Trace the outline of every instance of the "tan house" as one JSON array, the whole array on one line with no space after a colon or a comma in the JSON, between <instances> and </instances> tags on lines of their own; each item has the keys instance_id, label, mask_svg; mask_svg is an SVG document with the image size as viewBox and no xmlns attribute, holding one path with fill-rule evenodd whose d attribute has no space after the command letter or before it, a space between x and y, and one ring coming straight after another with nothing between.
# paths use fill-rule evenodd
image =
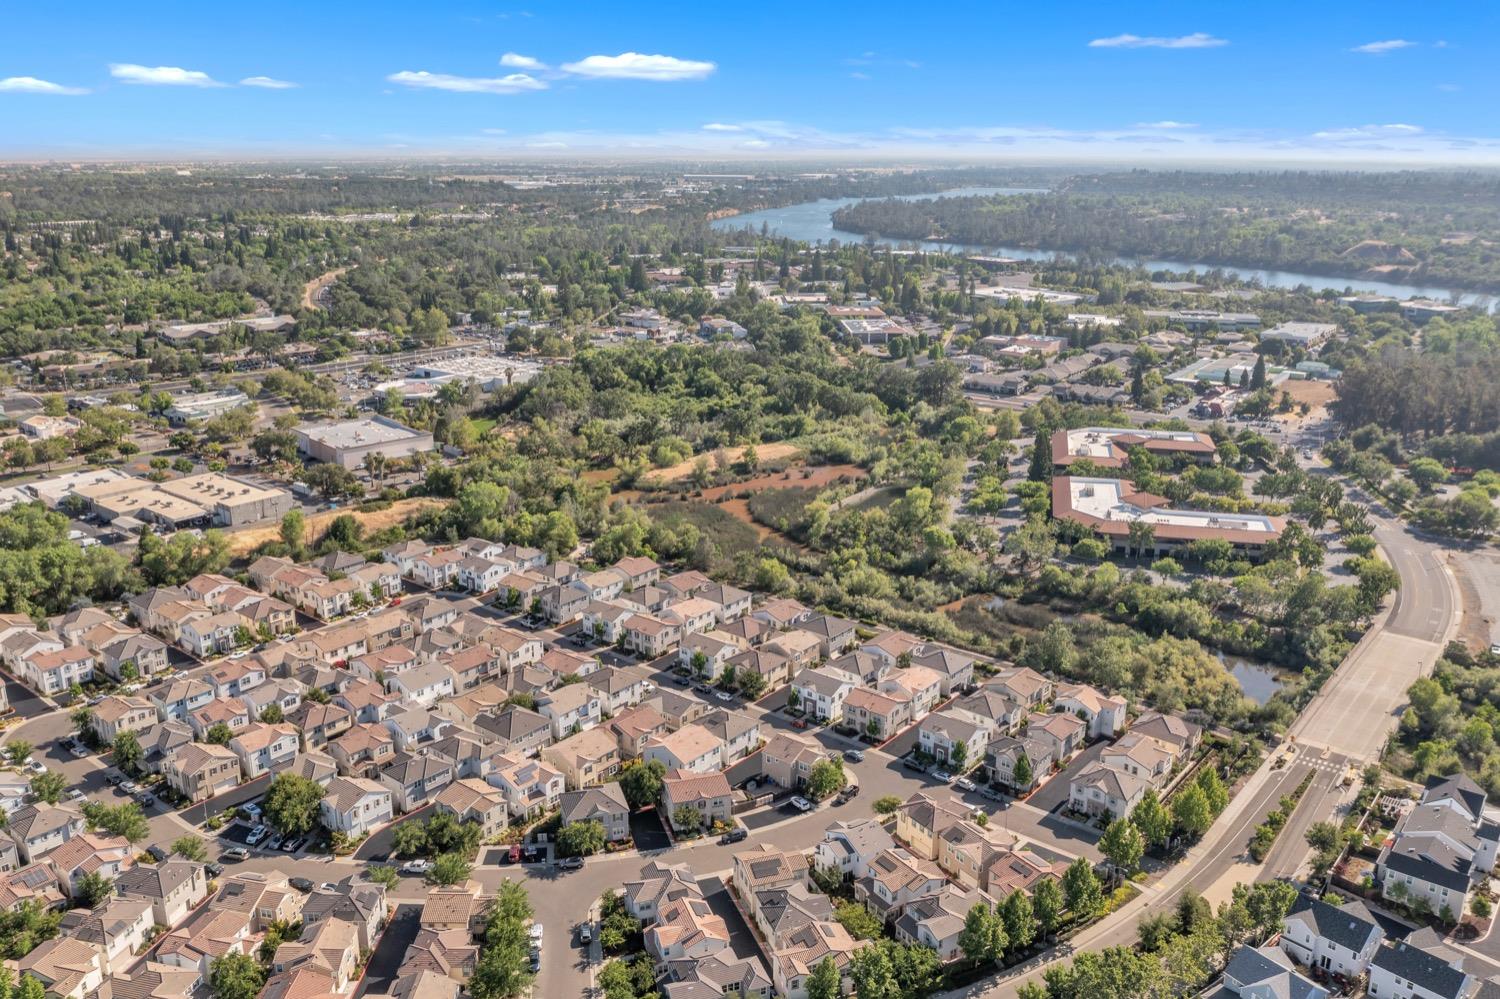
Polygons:
<instances>
[{"instance_id":1,"label":"tan house","mask_svg":"<svg viewBox=\"0 0 1500 999\"><path fill-rule=\"evenodd\" d=\"M240 780L240 761L234 752L226 747L204 743L193 743L179 747L163 762L162 773L169 786L189 800L195 802L206 800L237 786Z\"/></svg>"},{"instance_id":2,"label":"tan house","mask_svg":"<svg viewBox=\"0 0 1500 999\"><path fill-rule=\"evenodd\" d=\"M436 811L452 814L459 822L472 822L478 825L484 839L489 839L503 832L508 823L508 808L504 794L498 789L481 780L466 778L452 782L440 792L434 802Z\"/></svg>"},{"instance_id":3,"label":"tan house","mask_svg":"<svg viewBox=\"0 0 1500 999\"><path fill-rule=\"evenodd\" d=\"M814 764L829 757L829 751L810 739L784 732L775 732L762 748L761 753L762 776L776 785L789 789L797 789L805 783Z\"/></svg>"},{"instance_id":4,"label":"tan house","mask_svg":"<svg viewBox=\"0 0 1500 999\"><path fill-rule=\"evenodd\" d=\"M577 733L543 750L543 758L558 768L563 774L569 789L577 789L602 783L618 772L622 760L616 735L601 726Z\"/></svg>"},{"instance_id":5,"label":"tan house","mask_svg":"<svg viewBox=\"0 0 1500 999\"><path fill-rule=\"evenodd\" d=\"M95 705L90 719L95 733L101 743L112 744L118 735L124 732L140 732L155 725L158 720L156 709L148 699L134 696L110 695Z\"/></svg>"},{"instance_id":6,"label":"tan house","mask_svg":"<svg viewBox=\"0 0 1500 999\"><path fill-rule=\"evenodd\" d=\"M895 834L918 857L936 861L941 853L940 838L945 830L956 822L965 821L970 818L969 808L962 802L951 798L938 798L921 791L913 794L896 812L897 820Z\"/></svg>"},{"instance_id":7,"label":"tan house","mask_svg":"<svg viewBox=\"0 0 1500 999\"><path fill-rule=\"evenodd\" d=\"M716 823L729 824L732 820L732 790L723 772L701 774L678 770L670 770L663 777L662 803L664 811L674 830L681 833L689 830L679 822L679 809L690 807L697 810L700 829L712 828Z\"/></svg>"}]
</instances>

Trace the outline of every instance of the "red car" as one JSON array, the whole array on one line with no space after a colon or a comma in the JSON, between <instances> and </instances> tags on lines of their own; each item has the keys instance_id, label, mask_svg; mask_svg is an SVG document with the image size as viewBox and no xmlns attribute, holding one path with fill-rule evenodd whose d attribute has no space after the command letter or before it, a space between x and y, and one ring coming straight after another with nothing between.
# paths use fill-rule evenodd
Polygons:
<instances>
[{"instance_id":1,"label":"red car","mask_svg":"<svg viewBox=\"0 0 1500 999\"><path fill-rule=\"evenodd\" d=\"M792 722L792 727L800 730L808 728L805 720L801 719L797 719Z\"/></svg>"},{"instance_id":2,"label":"red car","mask_svg":"<svg viewBox=\"0 0 1500 999\"><path fill-rule=\"evenodd\" d=\"M514 844L509 847L508 860L511 863L518 863L521 858L521 846L518 844Z\"/></svg>"}]
</instances>

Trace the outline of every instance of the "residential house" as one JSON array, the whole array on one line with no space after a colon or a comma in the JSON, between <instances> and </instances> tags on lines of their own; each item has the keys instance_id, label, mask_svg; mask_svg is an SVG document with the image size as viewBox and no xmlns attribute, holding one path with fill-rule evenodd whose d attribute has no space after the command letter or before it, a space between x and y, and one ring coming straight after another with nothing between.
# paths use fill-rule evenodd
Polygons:
<instances>
[{"instance_id":1,"label":"residential house","mask_svg":"<svg viewBox=\"0 0 1500 999\"><path fill-rule=\"evenodd\" d=\"M1200 726L1177 717L1150 710L1142 714L1131 727L1133 732L1151 737L1175 747L1179 760L1186 760L1200 743L1202 730Z\"/></svg>"},{"instance_id":2,"label":"residential house","mask_svg":"<svg viewBox=\"0 0 1500 999\"><path fill-rule=\"evenodd\" d=\"M99 874L112 881L118 875L134 866L134 852L129 842L122 838L86 832L72 837L56 848L47 853L45 860L56 876L60 887L70 897L75 896L80 879L90 874Z\"/></svg>"},{"instance_id":3,"label":"residential house","mask_svg":"<svg viewBox=\"0 0 1500 999\"><path fill-rule=\"evenodd\" d=\"M904 908L895 923L895 937L900 942L922 946L935 951L942 962L956 960L962 953L960 942L968 914L975 905L982 905L989 910L994 908L993 900L976 889L967 889L948 883L934 894L915 899Z\"/></svg>"},{"instance_id":4,"label":"residential house","mask_svg":"<svg viewBox=\"0 0 1500 999\"><path fill-rule=\"evenodd\" d=\"M837 870L850 880L857 881L867 877L869 864L874 857L896 845L884 824L874 817L847 821L835 821L825 831L822 839L813 850L813 867L822 870Z\"/></svg>"},{"instance_id":5,"label":"residential house","mask_svg":"<svg viewBox=\"0 0 1500 999\"><path fill-rule=\"evenodd\" d=\"M982 688L970 695L953 702L952 709L972 714L990 721L995 731L1005 733L1014 732L1027 717L1025 708L993 689Z\"/></svg>"},{"instance_id":6,"label":"residential house","mask_svg":"<svg viewBox=\"0 0 1500 999\"><path fill-rule=\"evenodd\" d=\"M626 647L637 654L649 659L654 659L666 653L681 640L683 633L680 621L637 612L622 622Z\"/></svg>"},{"instance_id":7,"label":"residential house","mask_svg":"<svg viewBox=\"0 0 1500 999\"><path fill-rule=\"evenodd\" d=\"M235 735L229 742L229 747L239 758L244 779L253 779L273 769L279 769L295 757L300 747L297 730L287 723L269 724L256 722L250 725Z\"/></svg>"},{"instance_id":8,"label":"residential house","mask_svg":"<svg viewBox=\"0 0 1500 999\"><path fill-rule=\"evenodd\" d=\"M660 711L648 704L643 704L625 710L605 723L605 727L616 739L622 758L636 759L641 758L648 740L669 730L668 720Z\"/></svg>"},{"instance_id":9,"label":"residential house","mask_svg":"<svg viewBox=\"0 0 1500 999\"><path fill-rule=\"evenodd\" d=\"M868 910L886 922L894 920L906 906L917 899L936 894L948 880L935 863L897 845L881 852L869 860L865 877L854 882L854 897L865 905Z\"/></svg>"},{"instance_id":10,"label":"residential house","mask_svg":"<svg viewBox=\"0 0 1500 999\"><path fill-rule=\"evenodd\" d=\"M125 732L136 733L143 732L157 723L157 713L153 704L145 698L133 696L110 695L94 706L90 722L96 736L102 744L112 745L118 735Z\"/></svg>"},{"instance_id":11,"label":"residential house","mask_svg":"<svg viewBox=\"0 0 1500 999\"><path fill-rule=\"evenodd\" d=\"M510 755L517 757L532 757L552 741L552 721L545 716L517 705L510 705L474 717L476 730L482 739Z\"/></svg>"},{"instance_id":12,"label":"residential house","mask_svg":"<svg viewBox=\"0 0 1500 999\"><path fill-rule=\"evenodd\" d=\"M396 809L403 813L414 811L433 801L441 790L456 778L452 764L429 755L413 755L402 751L380 771L379 783L391 793Z\"/></svg>"},{"instance_id":13,"label":"residential house","mask_svg":"<svg viewBox=\"0 0 1500 999\"><path fill-rule=\"evenodd\" d=\"M243 701L230 698L217 698L190 715L188 721L196 737L201 740L206 740L210 731L221 725L233 733L246 729L251 724L252 716Z\"/></svg>"},{"instance_id":14,"label":"residential house","mask_svg":"<svg viewBox=\"0 0 1500 999\"><path fill-rule=\"evenodd\" d=\"M778 631L787 630L808 620L812 615L812 611L797 601L789 598L772 598L751 612L752 616L765 622Z\"/></svg>"},{"instance_id":15,"label":"residential house","mask_svg":"<svg viewBox=\"0 0 1500 999\"><path fill-rule=\"evenodd\" d=\"M656 922L647 928L644 935L645 949L659 968L673 961L700 960L727 948L731 942L727 924L701 896L682 895L664 904L658 911Z\"/></svg>"},{"instance_id":16,"label":"residential house","mask_svg":"<svg viewBox=\"0 0 1500 999\"><path fill-rule=\"evenodd\" d=\"M771 999L774 993L774 986L761 962L754 958L735 958L726 950L702 958L668 963L667 982L661 986L665 999L711 999L732 994L744 999Z\"/></svg>"},{"instance_id":17,"label":"residential house","mask_svg":"<svg viewBox=\"0 0 1500 999\"><path fill-rule=\"evenodd\" d=\"M969 808L961 801L951 798L936 798L923 791L917 791L896 812L896 838L918 857L934 861L940 856L940 836L951 824L971 818Z\"/></svg>"},{"instance_id":18,"label":"residential house","mask_svg":"<svg viewBox=\"0 0 1500 999\"><path fill-rule=\"evenodd\" d=\"M627 913L645 923L653 922L663 906L682 896L701 896L696 877L691 868L685 864L671 865L652 860L643 867L639 878L624 882L621 896Z\"/></svg>"},{"instance_id":19,"label":"residential house","mask_svg":"<svg viewBox=\"0 0 1500 999\"><path fill-rule=\"evenodd\" d=\"M140 864L120 874L115 880L115 889L121 896L140 899L150 903L154 925L178 926L207 895L207 877L202 864L179 860L169 860L158 864Z\"/></svg>"},{"instance_id":20,"label":"residential house","mask_svg":"<svg viewBox=\"0 0 1500 999\"><path fill-rule=\"evenodd\" d=\"M873 685L887 673L890 669L881 658L859 650L854 650L834 658L827 664L829 668L839 670L857 677L865 684Z\"/></svg>"},{"instance_id":21,"label":"residential house","mask_svg":"<svg viewBox=\"0 0 1500 999\"><path fill-rule=\"evenodd\" d=\"M163 687L148 695L162 721L184 720L214 699L216 695L213 686L197 678L168 681Z\"/></svg>"},{"instance_id":22,"label":"residential house","mask_svg":"<svg viewBox=\"0 0 1500 999\"><path fill-rule=\"evenodd\" d=\"M343 992L348 989L359 965L360 955L359 929L355 924L339 918L327 918L314 923L304 923L302 934L297 941L284 942L276 949L271 965L273 973L282 973L307 967L325 972L333 984L333 992Z\"/></svg>"},{"instance_id":23,"label":"residential house","mask_svg":"<svg viewBox=\"0 0 1500 999\"><path fill-rule=\"evenodd\" d=\"M322 704L312 701L304 701L291 713L285 716L285 720L297 728L302 735L304 749L322 749L353 727L354 723L353 715L348 709L332 703Z\"/></svg>"},{"instance_id":24,"label":"residential house","mask_svg":"<svg viewBox=\"0 0 1500 999\"><path fill-rule=\"evenodd\" d=\"M1112 738L1124 729L1127 719L1127 701L1122 697L1104 694L1094 688L1084 684L1064 684L1056 689L1054 705L1056 710L1072 713L1086 721L1088 725L1087 735L1091 739Z\"/></svg>"},{"instance_id":25,"label":"residential house","mask_svg":"<svg viewBox=\"0 0 1500 999\"><path fill-rule=\"evenodd\" d=\"M561 772L541 761L496 755L494 768L485 778L490 784L499 788L505 793L510 812L515 819L528 818L557 807L565 788L565 780Z\"/></svg>"},{"instance_id":26,"label":"residential house","mask_svg":"<svg viewBox=\"0 0 1500 999\"><path fill-rule=\"evenodd\" d=\"M604 783L620 770L621 758L618 742L614 734L602 727L580 731L543 750L542 757L561 771L569 788L577 789Z\"/></svg>"},{"instance_id":27,"label":"residential house","mask_svg":"<svg viewBox=\"0 0 1500 999\"><path fill-rule=\"evenodd\" d=\"M617 561L612 567L625 575L627 588L633 590L656 584L660 578L660 565L652 559L634 556L627 556Z\"/></svg>"},{"instance_id":28,"label":"residential house","mask_svg":"<svg viewBox=\"0 0 1500 999\"><path fill-rule=\"evenodd\" d=\"M910 716L913 721L919 721L935 708L942 699L941 676L931 670L917 665L906 668L894 670L887 674L877 685L876 690L893 696L906 698L910 705Z\"/></svg>"},{"instance_id":29,"label":"residential house","mask_svg":"<svg viewBox=\"0 0 1500 999\"><path fill-rule=\"evenodd\" d=\"M700 724L687 724L674 731L647 739L643 753L643 759L648 762L654 760L661 762L669 770L681 770L704 774L719 770L723 765L724 744L711 732Z\"/></svg>"},{"instance_id":30,"label":"residential house","mask_svg":"<svg viewBox=\"0 0 1500 999\"><path fill-rule=\"evenodd\" d=\"M717 824L729 824L732 820L732 790L723 772L703 773L681 770L668 770L663 779L662 805L666 816L674 831L685 832L688 828L679 820L682 816L681 809L690 808L697 812L700 829L708 829Z\"/></svg>"},{"instance_id":31,"label":"residential house","mask_svg":"<svg viewBox=\"0 0 1500 999\"><path fill-rule=\"evenodd\" d=\"M58 930L60 936L80 941L93 948L105 969L123 971L134 962L136 953L145 943L152 926L152 907L148 901L112 896L92 909L75 909L64 914Z\"/></svg>"},{"instance_id":32,"label":"residential house","mask_svg":"<svg viewBox=\"0 0 1500 999\"><path fill-rule=\"evenodd\" d=\"M603 699L595 688L586 682L563 686L543 694L537 698L537 711L549 720L554 738L561 739L571 733L592 728L600 723L603 711Z\"/></svg>"},{"instance_id":33,"label":"residential house","mask_svg":"<svg viewBox=\"0 0 1500 999\"><path fill-rule=\"evenodd\" d=\"M1457 917L1467 910L1470 892L1495 866L1500 845L1500 825L1485 816L1487 793L1466 775L1431 778L1419 802L1399 820L1393 838L1383 847L1374 873L1383 897L1413 904L1424 904L1434 913Z\"/></svg>"},{"instance_id":34,"label":"residential house","mask_svg":"<svg viewBox=\"0 0 1500 999\"><path fill-rule=\"evenodd\" d=\"M975 657L966 653L946 647L931 647L911 657L911 664L929 669L941 676L941 695L948 696L973 685Z\"/></svg>"},{"instance_id":35,"label":"residential house","mask_svg":"<svg viewBox=\"0 0 1500 999\"><path fill-rule=\"evenodd\" d=\"M319 802L319 815L321 823L330 831L342 833L352 839L356 839L392 821L394 796L390 789L370 779L358 777L335 777L329 781L326 794Z\"/></svg>"},{"instance_id":36,"label":"residential house","mask_svg":"<svg viewBox=\"0 0 1500 999\"><path fill-rule=\"evenodd\" d=\"M1037 708L1052 700L1055 694L1055 683L1028 667L1005 666L1000 668L983 686L997 690L1005 696L1028 708Z\"/></svg>"},{"instance_id":37,"label":"residential house","mask_svg":"<svg viewBox=\"0 0 1500 999\"><path fill-rule=\"evenodd\" d=\"M140 631L120 638L96 649L99 667L109 676L117 681L127 682L132 674L137 678L148 678L156 676L168 667L169 659L168 645L153 636Z\"/></svg>"},{"instance_id":38,"label":"residential house","mask_svg":"<svg viewBox=\"0 0 1500 999\"><path fill-rule=\"evenodd\" d=\"M71 936L59 936L43 942L19 960L6 962L18 977L28 975L38 980L45 988L47 994L55 999L81 999L97 991L104 982L107 971L105 963L91 944Z\"/></svg>"},{"instance_id":39,"label":"residential house","mask_svg":"<svg viewBox=\"0 0 1500 999\"><path fill-rule=\"evenodd\" d=\"M830 752L812 740L786 732L774 732L761 751L761 765L763 778L783 788L794 789L800 788L806 781L816 763L829 758Z\"/></svg>"},{"instance_id":40,"label":"residential house","mask_svg":"<svg viewBox=\"0 0 1500 999\"><path fill-rule=\"evenodd\" d=\"M815 615L795 625L796 629L814 635L818 641L820 657L826 659L834 658L854 645L857 640L855 621L827 615Z\"/></svg>"},{"instance_id":41,"label":"residential house","mask_svg":"<svg viewBox=\"0 0 1500 999\"><path fill-rule=\"evenodd\" d=\"M991 739L985 748L984 776L990 783L1006 786L1017 794L1026 794L1050 771L1056 761L1051 744L1031 737L1019 738L1003 735ZM1028 762L1022 770L1023 781L1017 774L1018 762L1023 755Z\"/></svg>"},{"instance_id":42,"label":"residential house","mask_svg":"<svg viewBox=\"0 0 1500 999\"><path fill-rule=\"evenodd\" d=\"M744 617L751 611L752 595L748 592L733 586L715 583L696 591L695 596L714 605L714 616L716 624L721 626Z\"/></svg>"},{"instance_id":43,"label":"residential house","mask_svg":"<svg viewBox=\"0 0 1500 999\"><path fill-rule=\"evenodd\" d=\"M389 691L398 694L405 703L426 708L441 699L453 696L456 692L454 673L444 664L433 662L419 665L389 677L386 684Z\"/></svg>"},{"instance_id":44,"label":"residential house","mask_svg":"<svg viewBox=\"0 0 1500 999\"><path fill-rule=\"evenodd\" d=\"M944 764L962 770L982 763L989 736L996 730L990 720L966 711L947 709L927 715L918 725L918 746L922 752Z\"/></svg>"},{"instance_id":45,"label":"residential house","mask_svg":"<svg viewBox=\"0 0 1500 999\"><path fill-rule=\"evenodd\" d=\"M859 645L859 650L880 659L888 669L909 665L913 657L923 651L926 643L922 640L904 631L896 630L886 630Z\"/></svg>"},{"instance_id":46,"label":"residential house","mask_svg":"<svg viewBox=\"0 0 1500 999\"><path fill-rule=\"evenodd\" d=\"M1069 805L1073 811L1092 816L1107 816L1111 819L1121 819L1130 816L1151 785L1148 780L1094 761L1071 779Z\"/></svg>"},{"instance_id":47,"label":"residential house","mask_svg":"<svg viewBox=\"0 0 1500 999\"><path fill-rule=\"evenodd\" d=\"M1053 713L1049 715L1031 715L1027 723L1027 735L1050 744L1059 763L1063 763L1083 746L1086 740L1088 723L1074 715Z\"/></svg>"},{"instance_id":48,"label":"residential house","mask_svg":"<svg viewBox=\"0 0 1500 999\"><path fill-rule=\"evenodd\" d=\"M1133 732L1129 732L1102 750L1098 760L1104 764L1145 779L1159 791L1164 789L1172 774L1175 760L1171 747L1152 737Z\"/></svg>"},{"instance_id":49,"label":"residential house","mask_svg":"<svg viewBox=\"0 0 1500 999\"><path fill-rule=\"evenodd\" d=\"M823 721L836 723L842 720L844 701L851 691L861 686L860 677L825 666L807 668L796 674L791 682L795 704L808 716Z\"/></svg>"},{"instance_id":50,"label":"residential house","mask_svg":"<svg viewBox=\"0 0 1500 999\"><path fill-rule=\"evenodd\" d=\"M1435 941L1431 946L1419 946L1415 939L1431 935L1419 932L1406 940L1387 943L1378 948L1371 962L1366 993L1375 999L1481 999L1493 991L1489 985L1480 988L1473 975L1462 969L1467 956Z\"/></svg>"},{"instance_id":51,"label":"residential house","mask_svg":"<svg viewBox=\"0 0 1500 999\"><path fill-rule=\"evenodd\" d=\"M583 682L598 695L602 713L613 715L629 707L639 704L648 692L648 681L645 672L635 667L607 667L588 673Z\"/></svg>"},{"instance_id":52,"label":"residential house","mask_svg":"<svg viewBox=\"0 0 1500 999\"><path fill-rule=\"evenodd\" d=\"M1338 905L1300 894L1283 921L1279 944L1285 953L1300 965L1328 974L1354 979L1366 973L1384 937L1383 929L1366 907L1357 900L1347 900Z\"/></svg>"},{"instance_id":53,"label":"residential house","mask_svg":"<svg viewBox=\"0 0 1500 999\"><path fill-rule=\"evenodd\" d=\"M179 747L163 761L162 773L168 785L179 794L193 802L203 801L236 787L240 781L240 764L238 756L227 747L205 743L193 743Z\"/></svg>"},{"instance_id":54,"label":"residential house","mask_svg":"<svg viewBox=\"0 0 1500 999\"><path fill-rule=\"evenodd\" d=\"M1328 999L1328 991L1302 975L1283 951L1273 946L1255 947L1243 943L1231 955L1223 975L1223 989L1230 994L1250 999Z\"/></svg>"},{"instance_id":55,"label":"residential house","mask_svg":"<svg viewBox=\"0 0 1500 999\"><path fill-rule=\"evenodd\" d=\"M79 813L68 807L38 801L21 807L10 814L6 830L15 843L22 862L31 864L84 832L84 821Z\"/></svg>"},{"instance_id":56,"label":"residential house","mask_svg":"<svg viewBox=\"0 0 1500 999\"><path fill-rule=\"evenodd\" d=\"M746 645L723 632L712 630L686 635L678 648L678 666L691 670L695 676L708 681L716 681L730 659L744 650Z\"/></svg>"},{"instance_id":57,"label":"residential house","mask_svg":"<svg viewBox=\"0 0 1500 999\"><path fill-rule=\"evenodd\" d=\"M796 884L810 889L812 885L807 855L796 852L784 852L767 845L754 845L750 849L734 855L732 862L732 877L735 888L741 899L750 899L758 891L774 888L788 888Z\"/></svg>"},{"instance_id":58,"label":"residential house","mask_svg":"<svg viewBox=\"0 0 1500 999\"><path fill-rule=\"evenodd\" d=\"M791 674L791 662L786 655L768 648L754 648L732 654L725 662L726 666L734 668L736 677L754 673L760 676L766 689L772 689L789 681Z\"/></svg>"},{"instance_id":59,"label":"residential house","mask_svg":"<svg viewBox=\"0 0 1500 999\"><path fill-rule=\"evenodd\" d=\"M328 745L329 754L336 762L339 773L345 776L374 777L394 757L396 750L394 738L385 726L374 724L362 724L354 727Z\"/></svg>"},{"instance_id":60,"label":"residential house","mask_svg":"<svg viewBox=\"0 0 1500 999\"><path fill-rule=\"evenodd\" d=\"M563 792L560 800L561 820L564 825L587 821L597 821L601 824L607 842L625 842L631 838L630 819L631 809L618 782L611 782L598 786Z\"/></svg>"}]
</instances>

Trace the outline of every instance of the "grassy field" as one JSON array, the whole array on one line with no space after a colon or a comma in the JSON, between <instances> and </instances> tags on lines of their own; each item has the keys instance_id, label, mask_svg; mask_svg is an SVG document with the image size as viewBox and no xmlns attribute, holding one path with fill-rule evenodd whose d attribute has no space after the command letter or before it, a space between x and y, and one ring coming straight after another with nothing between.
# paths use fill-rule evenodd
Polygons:
<instances>
[{"instance_id":1,"label":"grassy field","mask_svg":"<svg viewBox=\"0 0 1500 999\"><path fill-rule=\"evenodd\" d=\"M344 508L319 512L306 517L309 538L315 540L323 534L334 519L343 514L351 514L364 528L366 533L373 533L403 522L408 518L428 508L445 506L447 501L430 498L414 498L397 501L386 509L369 512L360 512L352 508ZM229 533L230 550L236 557L246 555L264 543L280 539L280 523Z\"/></svg>"},{"instance_id":2,"label":"grassy field","mask_svg":"<svg viewBox=\"0 0 1500 999\"><path fill-rule=\"evenodd\" d=\"M491 433L497 425L498 421L494 418L485 417L487 418L470 418L470 423L474 430L477 437L484 437Z\"/></svg>"},{"instance_id":3,"label":"grassy field","mask_svg":"<svg viewBox=\"0 0 1500 999\"><path fill-rule=\"evenodd\" d=\"M697 527L702 535L714 543L725 558L731 558L738 552L756 549L760 544L760 535L755 527L742 521L717 505L676 501L651 505L647 508L651 519L674 529L688 523Z\"/></svg>"}]
</instances>

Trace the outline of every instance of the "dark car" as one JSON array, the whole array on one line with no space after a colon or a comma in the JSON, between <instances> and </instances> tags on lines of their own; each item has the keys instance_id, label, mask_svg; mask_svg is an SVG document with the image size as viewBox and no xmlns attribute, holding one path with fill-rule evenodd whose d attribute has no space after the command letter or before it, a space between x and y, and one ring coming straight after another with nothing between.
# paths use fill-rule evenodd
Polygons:
<instances>
[{"instance_id":1,"label":"dark car","mask_svg":"<svg viewBox=\"0 0 1500 999\"><path fill-rule=\"evenodd\" d=\"M222 874L224 869L223 866L217 863L209 863L205 865L205 870L210 878L216 878Z\"/></svg>"},{"instance_id":2,"label":"dark car","mask_svg":"<svg viewBox=\"0 0 1500 999\"><path fill-rule=\"evenodd\" d=\"M720 844L731 844L743 841L748 837L748 830L742 828L736 828L724 834L720 839Z\"/></svg>"},{"instance_id":3,"label":"dark car","mask_svg":"<svg viewBox=\"0 0 1500 999\"><path fill-rule=\"evenodd\" d=\"M304 877L294 877L288 879L288 883L297 890L305 894L311 893L315 886L311 880Z\"/></svg>"},{"instance_id":4,"label":"dark car","mask_svg":"<svg viewBox=\"0 0 1500 999\"><path fill-rule=\"evenodd\" d=\"M920 772L925 772L926 768L924 764L918 760L909 757L903 760L903 766L908 769Z\"/></svg>"},{"instance_id":5,"label":"dark car","mask_svg":"<svg viewBox=\"0 0 1500 999\"><path fill-rule=\"evenodd\" d=\"M574 870L581 869L584 865L584 861L582 857L568 857L560 859L557 863L558 868L564 870Z\"/></svg>"},{"instance_id":6,"label":"dark car","mask_svg":"<svg viewBox=\"0 0 1500 999\"><path fill-rule=\"evenodd\" d=\"M843 756L847 761L855 763L863 762L865 758L864 752L854 749L844 751Z\"/></svg>"},{"instance_id":7,"label":"dark car","mask_svg":"<svg viewBox=\"0 0 1500 999\"><path fill-rule=\"evenodd\" d=\"M125 775L115 772L107 775L105 779L108 786L117 786L123 783L126 779Z\"/></svg>"},{"instance_id":8,"label":"dark car","mask_svg":"<svg viewBox=\"0 0 1500 999\"><path fill-rule=\"evenodd\" d=\"M162 863L167 860L168 854L161 846L153 845L147 848L146 852L158 863Z\"/></svg>"}]
</instances>

